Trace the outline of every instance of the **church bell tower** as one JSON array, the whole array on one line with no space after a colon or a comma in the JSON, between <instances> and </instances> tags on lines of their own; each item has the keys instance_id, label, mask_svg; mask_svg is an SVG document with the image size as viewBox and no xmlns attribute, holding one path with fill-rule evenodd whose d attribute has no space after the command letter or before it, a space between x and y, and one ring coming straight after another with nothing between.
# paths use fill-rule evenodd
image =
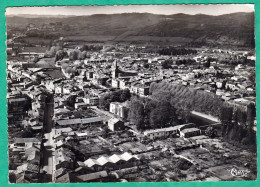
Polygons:
<instances>
[{"instance_id":1,"label":"church bell tower","mask_svg":"<svg viewBox=\"0 0 260 187\"><path fill-rule=\"evenodd\" d=\"M117 61L116 59L113 63L112 68L113 69L112 72L112 76L113 78L117 78L119 73L119 71Z\"/></svg>"}]
</instances>

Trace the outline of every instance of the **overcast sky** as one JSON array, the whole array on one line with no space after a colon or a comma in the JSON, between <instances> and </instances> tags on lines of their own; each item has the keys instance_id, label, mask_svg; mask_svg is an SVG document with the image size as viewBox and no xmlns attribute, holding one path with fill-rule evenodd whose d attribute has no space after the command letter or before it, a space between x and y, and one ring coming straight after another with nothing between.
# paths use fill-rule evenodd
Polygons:
<instances>
[{"instance_id":1,"label":"overcast sky","mask_svg":"<svg viewBox=\"0 0 260 187\"><path fill-rule=\"evenodd\" d=\"M216 5L210 4L212 5L131 5L109 6L66 6L44 7L12 7L6 9L6 15L17 15L21 14L40 15L82 15L103 14L126 13L131 13L135 12L142 13L147 12L145 13L162 14L169 15L171 14L182 13L194 15L195 14L200 14L217 15L233 13L238 12L254 12L254 4L228 4L222 5L220 4Z\"/></svg>"}]
</instances>

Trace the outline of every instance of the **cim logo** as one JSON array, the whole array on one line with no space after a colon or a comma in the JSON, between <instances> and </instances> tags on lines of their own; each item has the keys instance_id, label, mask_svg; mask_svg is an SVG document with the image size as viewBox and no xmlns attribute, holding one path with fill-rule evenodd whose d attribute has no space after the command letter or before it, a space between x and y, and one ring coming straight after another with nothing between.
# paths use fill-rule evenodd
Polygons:
<instances>
[{"instance_id":1,"label":"cim logo","mask_svg":"<svg viewBox=\"0 0 260 187\"><path fill-rule=\"evenodd\" d=\"M250 174L250 171L246 169L247 170L239 170L235 168L232 168L230 171L230 172L232 176L241 177L246 177L249 172Z\"/></svg>"}]
</instances>

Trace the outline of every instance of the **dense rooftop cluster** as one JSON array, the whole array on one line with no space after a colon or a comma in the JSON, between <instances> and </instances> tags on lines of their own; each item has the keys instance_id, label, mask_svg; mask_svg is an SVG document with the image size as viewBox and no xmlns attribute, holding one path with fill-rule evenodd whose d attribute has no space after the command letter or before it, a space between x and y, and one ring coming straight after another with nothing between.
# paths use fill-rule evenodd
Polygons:
<instances>
[{"instance_id":1,"label":"dense rooftop cluster","mask_svg":"<svg viewBox=\"0 0 260 187\"><path fill-rule=\"evenodd\" d=\"M221 172L232 168L243 169L249 168L252 172L243 179L256 179L256 159L255 146L252 142L256 132L255 109L255 53L250 50L237 50L213 48L186 48L172 47L167 49L163 46L158 47L158 52L151 52L147 45L130 45L118 44L113 46L98 44L75 45L64 38L57 39L49 50L42 52L36 45L30 48L26 47L21 51L16 50L15 35L13 40L8 41L14 44L8 48L7 75L8 87L9 165L11 182L21 183L40 182L112 182L129 181L134 182L222 180L236 180L229 174L225 175Z\"/></svg>"}]
</instances>

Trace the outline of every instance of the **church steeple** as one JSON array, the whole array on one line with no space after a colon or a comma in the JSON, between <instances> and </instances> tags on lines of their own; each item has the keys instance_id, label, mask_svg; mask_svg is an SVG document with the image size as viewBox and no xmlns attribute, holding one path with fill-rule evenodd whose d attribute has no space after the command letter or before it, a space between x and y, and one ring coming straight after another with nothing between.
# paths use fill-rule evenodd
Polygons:
<instances>
[{"instance_id":1,"label":"church steeple","mask_svg":"<svg viewBox=\"0 0 260 187\"><path fill-rule=\"evenodd\" d=\"M113 68L112 75L113 78L117 78L119 73L118 64L117 65L117 61L116 59L113 63L113 67L111 68Z\"/></svg>"}]
</instances>

